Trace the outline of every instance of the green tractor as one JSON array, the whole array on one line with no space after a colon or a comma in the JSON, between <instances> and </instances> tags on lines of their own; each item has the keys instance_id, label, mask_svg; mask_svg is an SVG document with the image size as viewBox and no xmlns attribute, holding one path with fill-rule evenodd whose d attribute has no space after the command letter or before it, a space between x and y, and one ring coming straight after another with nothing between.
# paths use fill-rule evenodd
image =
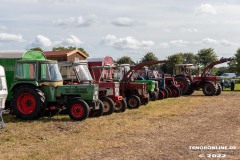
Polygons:
<instances>
[{"instance_id":1,"label":"green tractor","mask_svg":"<svg viewBox=\"0 0 240 160\"><path fill-rule=\"evenodd\" d=\"M101 116L103 112L103 106L102 102L98 98L98 85L94 84L80 85L79 84L63 85L63 80L59 70L57 61L47 60L42 52L30 51L25 53L21 59L15 61L14 79L7 79L8 82L12 81L11 84L7 101L11 103L10 107L13 111L17 118L27 120L32 119L36 119L44 115L45 111L52 111L61 109L66 108L71 119L79 121L86 119L89 115L90 111L97 112L96 116ZM14 67L8 67L9 63L5 63L1 63L5 68L7 73L8 69L12 69ZM11 61L11 58L9 58L4 61Z\"/></svg>"}]
</instances>

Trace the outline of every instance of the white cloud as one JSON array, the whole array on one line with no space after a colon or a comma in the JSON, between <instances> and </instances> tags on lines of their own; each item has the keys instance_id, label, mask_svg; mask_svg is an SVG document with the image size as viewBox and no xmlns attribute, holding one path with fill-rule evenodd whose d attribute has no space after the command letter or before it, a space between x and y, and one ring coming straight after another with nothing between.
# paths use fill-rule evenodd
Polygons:
<instances>
[{"instance_id":1,"label":"white cloud","mask_svg":"<svg viewBox=\"0 0 240 160\"><path fill-rule=\"evenodd\" d=\"M183 32L187 32L191 33L198 32L198 29L194 28L180 28L180 31Z\"/></svg>"},{"instance_id":2,"label":"white cloud","mask_svg":"<svg viewBox=\"0 0 240 160\"><path fill-rule=\"evenodd\" d=\"M63 26L78 27L88 27L94 25L94 24L99 22L101 20L95 15L91 15L87 17L85 17L85 18L81 16L77 17L71 17L63 19L60 19L60 18L53 21L54 24L59 26Z\"/></svg>"},{"instance_id":3,"label":"white cloud","mask_svg":"<svg viewBox=\"0 0 240 160\"><path fill-rule=\"evenodd\" d=\"M134 49L132 50L139 49L145 49L153 46L156 44L153 41L149 40L145 41L147 40L140 41L130 36L129 36L122 38L118 38L114 35L106 35L108 36L103 37L101 41L101 44L105 44L121 50L124 49Z\"/></svg>"},{"instance_id":4,"label":"white cloud","mask_svg":"<svg viewBox=\"0 0 240 160\"><path fill-rule=\"evenodd\" d=\"M38 47L45 49L53 46L51 45L53 44L51 40L48 38L42 35L37 35L31 43L30 41L30 43L27 47L27 49Z\"/></svg>"},{"instance_id":5,"label":"white cloud","mask_svg":"<svg viewBox=\"0 0 240 160\"><path fill-rule=\"evenodd\" d=\"M169 43L165 42L161 43L157 46L160 48L169 48L170 47Z\"/></svg>"},{"instance_id":6,"label":"white cloud","mask_svg":"<svg viewBox=\"0 0 240 160\"><path fill-rule=\"evenodd\" d=\"M195 10L195 15L204 14L216 14L217 12L216 13L216 8L210 4L206 3L207 4L201 4L201 6L197 7Z\"/></svg>"},{"instance_id":7,"label":"white cloud","mask_svg":"<svg viewBox=\"0 0 240 160\"><path fill-rule=\"evenodd\" d=\"M70 37L62 40L63 41L59 41L55 42L55 44L53 45L58 46L64 46L66 47L71 46L75 46L73 47L81 46L79 45L84 43L80 40L80 39L73 35L70 35Z\"/></svg>"},{"instance_id":8,"label":"white cloud","mask_svg":"<svg viewBox=\"0 0 240 160\"><path fill-rule=\"evenodd\" d=\"M169 44L171 44L178 47L183 47L190 43L189 41L179 40L173 40L169 42L171 43Z\"/></svg>"},{"instance_id":9,"label":"white cloud","mask_svg":"<svg viewBox=\"0 0 240 160\"><path fill-rule=\"evenodd\" d=\"M126 17L120 17L114 20L113 21L112 23L117 26L133 26L137 24L138 22L130 18Z\"/></svg>"},{"instance_id":10,"label":"white cloud","mask_svg":"<svg viewBox=\"0 0 240 160\"><path fill-rule=\"evenodd\" d=\"M206 39L202 39L201 42L201 43L206 44L217 44L219 42L217 40L209 38L204 38Z\"/></svg>"},{"instance_id":11,"label":"white cloud","mask_svg":"<svg viewBox=\"0 0 240 160\"><path fill-rule=\"evenodd\" d=\"M239 44L234 42L233 42L223 39L220 41L220 45L221 44L225 46L237 46Z\"/></svg>"},{"instance_id":12,"label":"white cloud","mask_svg":"<svg viewBox=\"0 0 240 160\"><path fill-rule=\"evenodd\" d=\"M24 40L22 36L23 35L17 34L19 35L14 34L4 33L0 33L0 42L20 42L24 41Z\"/></svg>"}]
</instances>

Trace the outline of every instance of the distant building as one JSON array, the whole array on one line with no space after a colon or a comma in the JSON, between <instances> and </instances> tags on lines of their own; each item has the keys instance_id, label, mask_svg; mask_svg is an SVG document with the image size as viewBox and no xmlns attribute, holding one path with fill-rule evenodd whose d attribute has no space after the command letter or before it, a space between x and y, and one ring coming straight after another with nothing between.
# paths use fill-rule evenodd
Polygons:
<instances>
[{"instance_id":1,"label":"distant building","mask_svg":"<svg viewBox=\"0 0 240 160\"><path fill-rule=\"evenodd\" d=\"M75 59L76 58L81 59L79 60L84 60L89 56L77 49L74 50L67 50L51 51L44 51L44 53L47 59L55 60L60 61L71 61Z\"/></svg>"}]
</instances>

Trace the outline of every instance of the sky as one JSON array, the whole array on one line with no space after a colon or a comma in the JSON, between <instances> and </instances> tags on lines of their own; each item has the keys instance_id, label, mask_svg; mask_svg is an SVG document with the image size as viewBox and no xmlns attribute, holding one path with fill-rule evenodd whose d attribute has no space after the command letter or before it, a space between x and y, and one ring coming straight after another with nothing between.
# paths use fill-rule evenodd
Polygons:
<instances>
[{"instance_id":1,"label":"sky","mask_svg":"<svg viewBox=\"0 0 240 160\"><path fill-rule=\"evenodd\" d=\"M35 47L40 47L46 50L50 50L54 47L61 46L74 46L83 48L88 52L91 57L96 57L111 56L115 59L125 56L130 56L134 61L138 61L148 52L152 52L161 60L165 59L170 55L181 52L191 52L196 54L200 50L206 48L213 48L219 58L224 57L232 57L240 46L240 31L239 27L240 23L240 1L236 0L230 0L226 1L222 0L196 0L192 1L188 0L123 0L119 1L111 0L21 0L0 0L0 51L23 51Z\"/></svg>"}]
</instances>

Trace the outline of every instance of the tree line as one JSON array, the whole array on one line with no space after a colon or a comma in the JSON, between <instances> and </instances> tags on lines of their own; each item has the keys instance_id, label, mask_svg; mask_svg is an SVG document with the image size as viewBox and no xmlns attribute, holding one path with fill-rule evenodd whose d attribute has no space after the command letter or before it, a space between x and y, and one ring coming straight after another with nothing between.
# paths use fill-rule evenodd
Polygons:
<instances>
[{"instance_id":1,"label":"tree line","mask_svg":"<svg viewBox=\"0 0 240 160\"><path fill-rule=\"evenodd\" d=\"M156 68L157 68L161 69L164 73L173 74L173 69L174 71L175 64L192 64L201 68L203 68L212 62L216 61L217 59L217 55L214 50L213 48L205 48L207 49L202 49L200 50L195 54L191 52L181 53L183 52L173 54L168 56L166 59L168 62L167 64L155 65L151 67ZM234 58L235 59L229 62L228 62L226 67L218 67L217 69L215 66L212 70L212 74L220 75L224 73L237 73L237 75L240 75L240 47L236 52L232 58ZM123 56L119 58L115 61L117 64L122 64L126 63L129 64L133 64L133 65L142 62L164 60L162 59L158 59L158 57L152 52L147 52L140 60L139 62L137 61L133 61L131 57L127 56ZM59 46L61 47L56 47L52 48L53 51L62 50L71 50L78 49L84 53L88 56L90 55L82 48L73 47L71 46L67 47L63 47ZM41 48L37 47L38 48L33 48L29 50L39 51L43 51ZM230 57L226 57L224 58L228 58Z\"/></svg>"}]
</instances>

